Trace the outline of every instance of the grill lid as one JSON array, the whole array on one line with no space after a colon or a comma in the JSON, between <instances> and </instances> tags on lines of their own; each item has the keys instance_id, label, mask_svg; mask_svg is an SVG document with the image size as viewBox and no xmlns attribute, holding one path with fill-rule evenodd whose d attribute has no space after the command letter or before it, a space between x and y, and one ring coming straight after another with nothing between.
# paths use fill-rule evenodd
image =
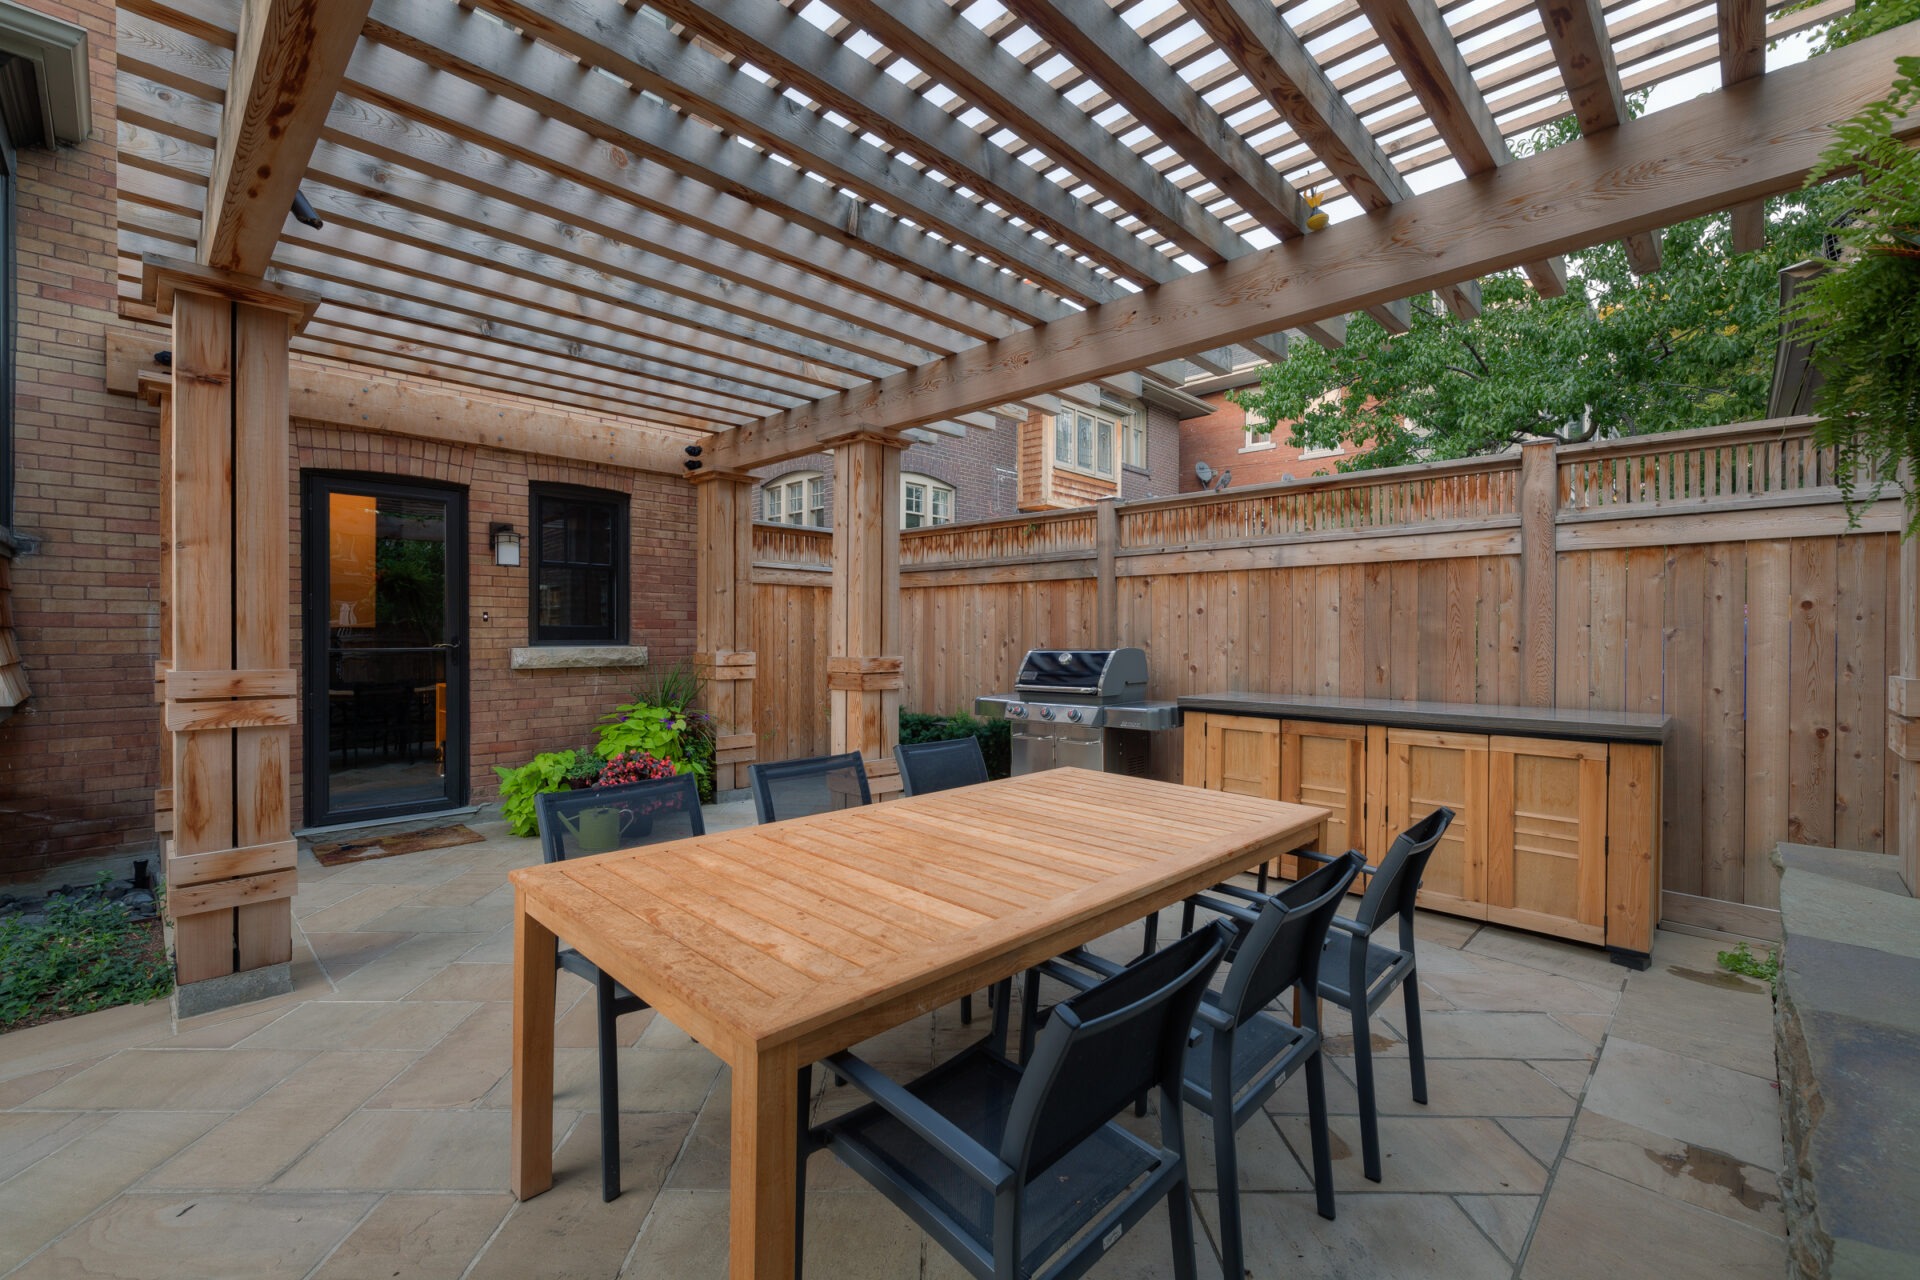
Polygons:
<instances>
[{"instance_id":1,"label":"grill lid","mask_svg":"<svg viewBox=\"0 0 1920 1280\"><path fill-rule=\"evenodd\" d=\"M1022 694L1087 694L1106 700L1134 700L1145 696L1147 671L1144 652L1136 647L1111 650L1079 650L1033 649L1025 656L1014 688Z\"/></svg>"}]
</instances>

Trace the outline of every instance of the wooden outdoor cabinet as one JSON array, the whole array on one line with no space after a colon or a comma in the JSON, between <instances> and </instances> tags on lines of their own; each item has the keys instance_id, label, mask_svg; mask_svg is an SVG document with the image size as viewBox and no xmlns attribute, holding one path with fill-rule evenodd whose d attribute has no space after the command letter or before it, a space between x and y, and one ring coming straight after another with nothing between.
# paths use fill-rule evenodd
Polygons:
<instances>
[{"instance_id":1,"label":"wooden outdoor cabinet","mask_svg":"<svg viewBox=\"0 0 1920 1280\"><path fill-rule=\"evenodd\" d=\"M1410 725L1187 709L1184 715L1186 783L1314 805L1328 809L1327 848L1359 848L1371 863L1383 855L1399 831L1441 804L1456 815L1427 867L1420 902L1430 909L1606 946L1623 963L1644 965L1658 917L1661 749L1665 721L1619 715L1596 719L1594 740L1440 728L1450 711L1462 724L1502 726L1504 710L1521 726L1559 714L1523 709L1407 704ZM1373 706L1383 719L1395 705L1329 699L1347 714ZM1312 698L1275 698L1276 711L1314 710ZM1289 856L1273 869L1293 879L1310 867ZM1562 715L1550 724L1557 735L1579 728ZM1655 741L1617 740L1628 729ZM1233 701L1257 704L1258 695L1230 695Z\"/></svg>"}]
</instances>

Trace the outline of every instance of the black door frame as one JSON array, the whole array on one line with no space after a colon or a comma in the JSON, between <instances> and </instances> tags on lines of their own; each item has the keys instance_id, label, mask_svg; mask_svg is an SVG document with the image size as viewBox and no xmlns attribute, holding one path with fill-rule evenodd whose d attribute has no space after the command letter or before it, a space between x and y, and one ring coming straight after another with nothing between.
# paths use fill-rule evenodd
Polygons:
<instances>
[{"instance_id":1,"label":"black door frame","mask_svg":"<svg viewBox=\"0 0 1920 1280\"><path fill-rule=\"evenodd\" d=\"M382 474L311 469L302 471L302 634L305 818L310 827L394 818L466 806L469 792L469 670L467 661L468 583L467 491L466 487ZM448 503L447 552L448 629L450 648L446 651L447 717L443 796L434 800L339 811L331 810L328 732L329 694L327 568L330 562L328 494L345 491L374 497L415 498Z\"/></svg>"}]
</instances>

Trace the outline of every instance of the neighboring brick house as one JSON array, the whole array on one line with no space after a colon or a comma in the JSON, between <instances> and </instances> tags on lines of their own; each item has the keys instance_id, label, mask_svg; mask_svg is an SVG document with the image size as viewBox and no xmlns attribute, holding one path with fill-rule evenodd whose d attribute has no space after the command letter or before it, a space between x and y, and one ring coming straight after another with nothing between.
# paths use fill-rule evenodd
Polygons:
<instances>
[{"instance_id":1,"label":"neighboring brick house","mask_svg":"<svg viewBox=\"0 0 1920 1280\"><path fill-rule=\"evenodd\" d=\"M1055 466L1052 451L1042 446L1053 441L1054 417L1040 414L1023 422L1002 417L994 430L972 429L963 436L940 435L905 449L901 463L904 480L903 518L910 523L969 522L1009 518L1020 513L1084 504L1117 494L1123 500L1173 495L1180 490L1181 418L1205 408L1197 399L1158 392L1156 398L1126 404L1113 399L1089 407L1090 412L1104 412L1113 434L1106 447L1110 461L1094 467ZM832 507L832 460L820 452L759 469L759 519L827 527Z\"/></svg>"},{"instance_id":2,"label":"neighboring brick house","mask_svg":"<svg viewBox=\"0 0 1920 1280\"><path fill-rule=\"evenodd\" d=\"M1185 388L1213 406L1213 412L1184 421L1179 435L1180 459L1178 467L1181 491L1194 491L1211 487L1222 473L1231 472L1231 482L1235 487L1331 474L1350 456L1346 449L1305 449L1291 442L1285 422L1264 433L1250 432L1248 413L1227 397L1229 393L1257 387L1261 366L1239 368L1229 374L1190 380ZM1202 467L1212 479L1202 482Z\"/></svg>"}]
</instances>

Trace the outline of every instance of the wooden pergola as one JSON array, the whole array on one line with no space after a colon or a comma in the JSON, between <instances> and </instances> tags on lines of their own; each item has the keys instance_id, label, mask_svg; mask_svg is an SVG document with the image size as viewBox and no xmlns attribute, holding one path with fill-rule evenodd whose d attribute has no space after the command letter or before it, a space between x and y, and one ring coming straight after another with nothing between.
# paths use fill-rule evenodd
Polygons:
<instances>
[{"instance_id":1,"label":"wooden pergola","mask_svg":"<svg viewBox=\"0 0 1920 1280\"><path fill-rule=\"evenodd\" d=\"M721 733L723 787L750 758L755 661L747 602L754 467L830 447L836 472L830 674L833 747L885 760L897 734L899 451L918 432L990 429L997 413L1045 412L1064 387L1168 380L1228 343L1279 360L1290 338L1337 346L1351 312L1403 330L1412 298L1436 293L1456 316L1477 311L1480 275L1518 267L1543 294L1564 290L1563 253L1622 239L1637 271L1657 270L1662 227L1731 209L1737 246L1758 243L1762 198L1796 188L1841 120L1884 93L1913 33L1893 32L1799 65L1764 71L1766 42L1844 12L1847 0L1792 12L1762 0L986 0L120 0L118 93L123 311L172 324L172 382L162 386L171 527L163 672L172 750L174 900L183 980L286 960L293 861L286 784L295 692L287 632L286 541L235 532L285 527L289 398L310 394L314 358L523 398L553 431L568 410L622 418L621 452L658 471L692 467L699 516L698 649ZM1721 89L1630 121L1627 94L1717 64ZM1896 748L1915 756L1920 670L1910 635L1891 699ZM1519 159L1512 138L1571 114L1583 137ZM1358 208L1310 233L1307 190ZM1920 767L1908 759L1904 790L1920 831ZM317 231L287 216L299 193L326 223Z\"/></svg>"}]
</instances>

